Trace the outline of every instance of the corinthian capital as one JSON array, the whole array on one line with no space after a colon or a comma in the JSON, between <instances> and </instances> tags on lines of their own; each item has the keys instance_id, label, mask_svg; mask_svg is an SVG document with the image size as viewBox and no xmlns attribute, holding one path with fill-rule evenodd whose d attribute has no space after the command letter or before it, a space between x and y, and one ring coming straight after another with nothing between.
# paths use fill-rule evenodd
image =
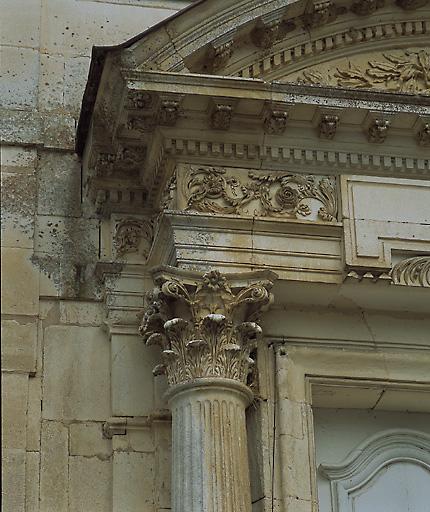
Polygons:
<instances>
[{"instance_id":1,"label":"corinthian capital","mask_svg":"<svg viewBox=\"0 0 430 512\"><path fill-rule=\"evenodd\" d=\"M146 306L141 326L139 331L148 345L157 344L162 348L162 363L153 370L155 374L166 373L170 385L187 382L197 378L214 377L233 379L245 384L254 361L249 356L262 332L258 322L260 312L270 304L272 297L270 291L277 276L272 272L256 272L237 274L223 274L215 270L202 274L165 267L154 272L155 289L146 296Z\"/></svg>"}]
</instances>

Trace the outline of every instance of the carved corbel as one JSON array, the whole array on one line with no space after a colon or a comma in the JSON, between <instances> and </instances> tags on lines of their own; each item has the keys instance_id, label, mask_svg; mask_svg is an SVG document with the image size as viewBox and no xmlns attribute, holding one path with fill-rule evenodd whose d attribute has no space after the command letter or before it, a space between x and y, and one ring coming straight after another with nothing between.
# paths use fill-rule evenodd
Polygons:
<instances>
[{"instance_id":1,"label":"carved corbel","mask_svg":"<svg viewBox=\"0 0 430 512\"><path fill-rule=\"evenodd\" d=\"M271 47L275 42L277 38L279 33L281 19L277 18L273 19L260 19L257 24L251 32L250 37L253 44L259 48L263 49L267 49Z\"/></svg>"},{"instance_id":2,"label":"carved corbel","mask_svg":"<svg viewBox=\"0 0 430 512\"><path fill-rule=\"evenodd\" d=\"M206 53L205 59L206 61L205 66L208 71L213 73L226 66L233 53L233 35L229 33L211 43L210 47Z\"/></svg>"},{"instance_id":3,"label":"carved corbel","mask_svg":"<svg viewBox=\"0 0 430 512\"><path fill-rule=\"evenodd\" d=\"M324 0L322 1L318 1L313 4L310 9L305 12L302 17L303 25L308 29L316 28L326 24L334 20L337 16L338 10L334 4L331 0Z\"/></svg>"},{"instance_id":4,"label":"carved corbel","mask_svg":"<svg viewBox=\"0 0 430 512\"><path fill-rule=\"evenodd\" d=\"M207 377L230 379L246 384L253 363L250 354L261 334L261 329L257 322L262 309L269 306L271 299L270 291L277 276L272 272L266 272L243 274L222 274L216 270L209 271L201 276L180 271L166 271L162 269L155 274L156 289L146 296L146 306L141 326L139 331L147 345L156 344L162 348L162 363L154 368L154 375L167 374L168 383L172 386Z\"/></svg>"},{"instance_id":5,"label":"carved corbel","mask_svg":"<svg viewBox=\"0 0 430 512\"><path fill-rule=\"evenodd\" d=\"M132 131L136 131L144 133L152 131L154 128L156 123L153 114L147 114L147 115L136 117L132 117L128 120L127 124L127 128Z\"/></svg>"},{"instance_id":6,"label":"carved corbel","mask_svg":"<svg viewBox=\"0 0 430 512\"><path fill-rule=\"evenodd\" d=\"M222 130L227 130L230 128L233 110L232 104L228 103L215 103L210 114L211 126L213 129Z\"/></svg>"},{"instance_id":7,"label":"carved corbel","mask_svg":"<svg viewBox=\"0 0 430 512\"><path fill-rule=\"evenodd\" d=\"M429 0L396 0L396 4L400 7L405 10L414 10L424 6L428 3Z\"/></svg>"},{"instance_id":8,"label":"carved corbel","mask_svg":"<svg viewBox=\"0 0 430 512\"><path fill-rule=\"evenodd\" d=\"M284 104L280 105L276 104L267 104L264 109L263 120L264 129L266 133L276 135L282 135L285 131L287 125L288 115L288 108Z\"/></svg>"},{"instance_id":9,"label":"carved corbel","mask_svg":"<svg viewBox=\"0 0 430 512\"><path fill-rule=\"evenodd\" d=\"M386 139L389 130L390 124L390 120L380 118L372 120L367 130L367 137L369 142L374 143L383 143Z\"/></svg>"},{"instance_id":10,"label":"carved corbel","mask_svg":"<svg viewBox=\"0 0 430 512\"><path fill-rule=\"evenodd\" d=\"M417 141L419 145L424 146L430 146L430 123L426 123L418 132L417 135Z\"/></svg>"},{"instance_id":11,"label":"carved corbel","mask_svg":"<svg viewBox=\"0 0 430 512\"><path fill-rule=\"evenodd\" d=\"M158 123L163 126L175 126L180 114L180 105L182 97L176 97L174 98L169 98L161 99L160 107L158 114Z\"/></svg>"},{"instance_id":12,"label":"carved corbel","mask_svg":"<svg viewBox=\"0 0 430 512\"><path fill-rule=\"evenodd\" d=\"M339 116L331 114L325 114L321 116L318 126L319 137L325 139L332 140L336 133L339 123Z\"/></svg>"},{"instance_id":13,"label":"carved corbel","mask_svg":"<svg viewBox=\"0 0 430 512\"><path fill-rule=\"evenodd\" d=\"M151 108L153 101L152 95L146 91L133 90L128 90L128 108L136 109L139 110Z\"/></svg>"},{"instance_id":14,"label":"carved corbel","mask_svg":"<svg viewBox=\"0 0 430 512\"><path fill-rule=\"evenodd\" d=\"M351 5L351 11L358 15L363 16L367 16L373 13L380 8L384 6L386 0L360 0L356 2Z\"/></svg>"}]
</instances>

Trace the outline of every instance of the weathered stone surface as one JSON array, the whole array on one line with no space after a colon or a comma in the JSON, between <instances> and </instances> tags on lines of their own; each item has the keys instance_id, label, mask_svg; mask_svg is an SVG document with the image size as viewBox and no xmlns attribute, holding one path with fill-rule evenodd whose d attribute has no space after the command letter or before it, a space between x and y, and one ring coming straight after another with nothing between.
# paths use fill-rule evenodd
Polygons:
<instances>
[{"instance_id":1,"label":"weathered stone surface","mask_svg":"<svg viewBox=\"0 0 430 512\"><path fill-rule=\"evenodd\" d=\"M172 464L171 454L172 444L172 425L166 422L154 422L154 429L156 451L155 454L156 459L155 474L157 506L163 509L169 509L171 506L171 492Z\"/></svg>"},{"instance_id":2,"label":"weathered stone surface","mask_svg":"<svg viewBox=\"0 0 430 512\"><path fill-rule=\"evenodd\" d=\"M146 453L135 453L115 452L113 459L113 512L123 512L125 508L129 512L154 512L154 455Z\"/></svg>"},{"instance_id":3,"label":"weathered stone surface","mask_svg":"<svg viewBox=\"0 0 430 512\"><path fill-rule=\"evenodd\" d=\"M34 377L28 379L28 402L27 425L27 450L34 451L40 451L41 424L42 392L41 377Z\"/></svg>"},{"instance_id":4,"label":"weathered stone surface","mask_svg":"<svg viewBox=\"0 0 430 512\"><path fill-rule=\"evenodd\" d=\"M25 323L21 323L15 320L2 320L2 348L1 346L2 357L1 368L8 370L15 370L27 372L36 372L37 345L37 330L38 326L36 321Z\"/></svg>"},{"instance_id":5,"label":"weathered stone surface","mask_svg":"<svg viewBox=\"0 0 430 512\"><path fill-rule=\"evenodd\" d=\"M116 336L111 340L112 348L112 411L114 415L123 416L123 415L140 416L150 414L153 410L154 398L152 369L157 361L157 354L158 350L154 347L145 347L145 345L138 337L126 336Z\"/></svg>"},{"instance_id":6,"label":"weathered stone surface","mask_svg":"<svg viewBox=\"0 0 430 512\"><path fill-rule=\"evenodd\" d=\"M33 248L34 224L34 216L36 208L36 178L34 173L30 173L24 172L22 168L16 167L14 168L22 172L6 173L2 173L2 181L1 200L2 204L1 217L2 224L1 226L2 234L1 245L6 247L25 248Z\"/></svg>"},{"instance_id":7,"label":"weathered stone surface","mask_svg":"<svg viewBox=\"0 0 430 512\"><path fill-rule=\"evenodd\" d=\"M45 330L44 349L45 359L44 363L45 375L43 386L43 419L93 420L103 421L110 416L109 391L110 346L107 337L101 329L93 327L82 328L78 327L52 326Z\"/></svg>"},{"instance_id":8,"label":"weathered stone surface","mask_svg":"<svg viewBox=\"0 0 430 512\"><path fill-rule=\"evenodd\" d=\"M5 45L32 48L38 48L39 44L40 28L40 24L34 21L40 17L41 3L39 0L4 0L2 3L2 19L1 44Z\"/></svg>"},{"instance_id":9,"label":"weathered stone surface","mask_svg":"<svg viewBox=\"0 0 430 512\"><path fill-rule=\"evenodd\" d=\"M2 452L2 510L5 512L25 512L26 486L26 455L25 450L4 449Z\"/></svg>"},{"instance_id":10,"label":"weathered stone surface","mask_svg":"<svg viewBox=\"0 0 430 512\"><path fill-rule=\"evenodd\" d=\"M40 452L26 452L26 478L25 501L25 512L39 512L39 478Z\"/></svg>"},{"instance_id":11,"label":"weathered stone surface","mask_svg":"<svg viewBox=\"0 0 430 512\"><path fill-rule=\"evenodd\" d=\"M21 449L25 450L26 446L27 403L28 399L28 377L26 374L2 373L2 446L11 449Z\"/></svg>"},{"instance_id":12,"label":"weathered stone surface","mask_svg":"<svg viewBox=\"0 0 430 512\"><path fill-rule=\"evenodd\" d=\"M103 437L102 430L102 423L88 422L83 423L74 423L69 426L70 438L70 455L74 456L97 457L101 459L106 459L112 454L112 440L106 439Z\"/></svg>"},{"instance_id":13,"label":"weathered stone surface","mask_svg":"<svg viewBox=\"0 0 430 512\"><path fill-rule=\"evenodd\" d=\"M69 462L69 511L72 512L104 512L111 510L112 504L112 488L111 480L112 468L111 461L102 461L97 458L77 457L70 457ZM127 510L127 505L125 502L123 510Z\"/></svg>"},{"instance_id":14,"label":"weathered stone surface","mask_svg":"<svg viewBox=\"0 0 430 512\"><path fill-rule=\"evenodd\" d=\"M156 448L154 437L157 434L149 427L145 428L142 428L138 430L127 429L126 435L121 435L113 436L112 441L112 446L114 451L136 452L149 453L153 453Z\"/></svg>"},{"instance_id":15,"label":"weathered stone surface","mask_svg":"<svg viewBox=\"0 0 430 512\"><path fill-rule=\"evenodd\" d=\"M2 76L3 78L0 91L1 93L1 107L6 108L29 109L35 108L37 104L38 81L39 67L39 54L37 50L30 48L2 47Z\"/></svg>"},{"instance_id":16,"label":"weathered stone surface","mask_svg":"<svg viewBox=\"0 0 430 512\"><path fill-rule=\"evenodd\" d=\"M4 248L3 250L1 266L3 274L2 285L2 312L4 313L27 315L36 315L38 311L39 283L39 274L38 270L31 262L32 251L28 249L12 248Z\"/></svg>"},{"instance_id":17,"label":"weathered stone surface","mask_svg":"<svg viewBox=\"0 0 430 512\"><path fill-rule=\"evenodd\" d=\"M60 322L63 324L69 324L94 326L98 326L102 325L106 314L103 304L87 301L89 302L78 301L80 302L66 301L62 301L59 303L60 315Z\"/></svg>"},{"instance_id":18,"label":"weathered stone surface","mask_svg":"<svg viewBox=\"0 0 430 512\"><path fill-rule=\"evenodd\" d=\"M45 512L68 512L68 428L59 422L43 421L42 426L41 451L40 486L40 502L41 510Z\"/></svg>"},{"instance_id":19,"label":"weathered stone surface","mask_svg":"<svg viewBox=\"0 0 430 512\"><path fill-rule=\"evenodd\" d=\"M81 207L80 202L80 195L81 179L79 162L75 155L71 154L60 154L43 152L40 157L38 167L38 213L42 215L55 215L62 216L66 215L75 216L79 216Z\"/></svg>"}]
</instances>

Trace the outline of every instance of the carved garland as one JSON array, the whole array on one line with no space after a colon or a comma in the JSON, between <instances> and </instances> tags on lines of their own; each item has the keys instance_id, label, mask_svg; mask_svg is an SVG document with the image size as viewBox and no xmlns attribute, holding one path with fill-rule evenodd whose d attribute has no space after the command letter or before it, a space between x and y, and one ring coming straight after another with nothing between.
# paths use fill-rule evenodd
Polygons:
<instances>
[{"instance_id":1,"label":"carved garland","mask_svg":"<svg viewBox=\"0 0 430 512\"><path fill-rule=\"evenodd\" d=\"M234 290L227 278L218 271L214 270L204 274L201 279L192 283L187 283L175 277L163 276L158 278L157 288L146 297L146 307L139 331L147 345L157 344L163 349L162 356L163 362L154 369L154 375L166 374L170 386L198 378L217 377L233 379L246 383L254 361L250 357L251 351L255 348L257 339L261 334L261 328L255 323L262 308L271 302L270 290L273 284L271 280L258 281ZM181 317L176 317L175 310L181 312Z\"/></svg>"},{"instance_id":2,"label":"carved garland","mask_svg":"<svg viewBox=\"0 0 430 512\"><path fill-rule=\"evenodd\" d=\"M297 218L309 216L312 212L311 208L305 199L314 199L323 204L318 211L318 217L325 221L336 221L337 215L337 198L334 178L279 173L267 174L258 174L254 172L248 172L248 181L242 181L235 177L227 175L226 170L222 168L210 167L191 168L189 179L186 186L187 202L187 209L208 213L237 214L251 214L246 207L256 202L256 207L253 214L257 216L264 216Z\"/></svg>"}]
</instances>

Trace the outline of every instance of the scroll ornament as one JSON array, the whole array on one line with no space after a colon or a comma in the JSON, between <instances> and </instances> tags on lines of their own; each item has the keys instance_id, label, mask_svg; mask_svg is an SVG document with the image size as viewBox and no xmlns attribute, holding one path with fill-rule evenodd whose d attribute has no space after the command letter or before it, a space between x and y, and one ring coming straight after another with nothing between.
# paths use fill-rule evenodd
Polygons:
<instances>
[{"instance_id":1,"label":"scroll ornament","mask_svg":"<svg viewBox=\"0 0 430 512\"><path fill-rule=\"evenodd\" d=\"M158 344L162 349L162 363L153 370L155 375L166 374L170 385L187 382L197 378L214 377L233 379L246 384L254 362L250 357L251 351L256 347L256 343L261 334L261 329L257 322L259 313L271 300L270 290L273 284L275 274L267 273L269 278L252 282L244 286L234 286L225 275L213 269L194 282L187 282L176 277L163 275L156 280L157 288L146 296L147 304L139 331L147 345Z\"/></svg>"},{"instance_id":2,"label":"scroll ornament","mask_svg":"<svg viewBox=\"0 0 430 512\"><path fill-rule=\"evenodd\" d=\"M399 262L392 269L390 273L393 283L399 285L413 286L430 287L430 256L419 256L417 257L409 258Z\"/></svg>"},{"instance_id":3,"label":"scroll ornament","mask_svg":"<svg viewBox=\"0 0 430 512\"><path fill-rule=\"evenodd\" d=\"M295 218L309 216L312 212L311 207L304 200L313 198L322 204L318 211L318 217L325 221L335 221L337 217L337 198L334 178L307 175L275 173L271 174L261 174L249 171L247 181L228 175L225 169L213 167L191 168L190 176L186 187L187 201L187 209L201 212L227 214L250 214L247 207L256 202L257 206L252 214L259 216L283 217Z\"/></svg>"}]
</instances>

